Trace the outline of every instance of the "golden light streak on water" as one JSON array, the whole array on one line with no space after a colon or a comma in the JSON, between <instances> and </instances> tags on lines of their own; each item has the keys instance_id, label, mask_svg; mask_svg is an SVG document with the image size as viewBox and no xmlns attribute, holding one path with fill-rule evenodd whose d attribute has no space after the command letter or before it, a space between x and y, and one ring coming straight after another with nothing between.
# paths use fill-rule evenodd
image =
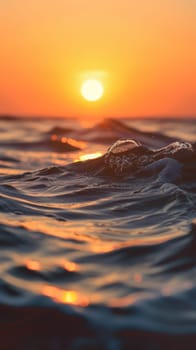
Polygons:
<instances>
[{"instance_id":1,"label":"golden light streak on water","mask_svg":"<svg viewBox=\"0 0 196 350\"><path fill-rule=\"evenodd\" d=\"M139 298L139 296L137 295L128 295L130 296L126 296L121 298L115 298L110 301L108 302L110 303L108 303L110 307L126 307L130 305L133 305Z\"/></svg>"},{"instance_id":2,"label":"golden light streak on water","mask_svg":"<svg viewBox=\"0 0 196 350\"><path fill-rule=\"evenodd\" d=\"M113 245L110 244L112 243L107 243L105 242L104 244L99 242L95 242L97 243L92 244L94 243L91 244L91 248L90 246L92 252L95 253L105 253L109 252L113 250Z\"/></svg>"},{"instance_id":3,"label":"golden light streak on water","mask_svg":"<svg viewBox=\"0 0 196 350\"><path fill-rule=\"evenodd\" d=\"M28 269L34 271L40 271L41 269L40 263L38 261L34 260L27 260L25 264Z\"/></svg>"},{"instance_id":4,"label":"golden light streak on water","mask_svg":"<svg viewBox=\"0 0 196 350\"><path fill-rule=\"evenodd\" d=\"M79 270L79 266L75 263L73 262L68 261L64 262L63 266L66 270L70 272L74 272Z\"/></svg>"},{"instance_id":5,"label":"golden light streak on water","mask_svg":"<svg viewBox=\"0 0 196 350\"><path fill-rule=\"evenodd\" d=\"M101 152L96 152L94 153L81 155L79 158L80 161L87 161L85 160L95 159L103 155L102 154Z\"/></svg>"},{"instance_id":6,"label":"golden light streak on water","mask_svg":"<svg viewBox=\"0 0 196 350\"><path fill-rule=\"evenodd\" d=\"M58 288L54 286L49 285L45 285L42 289L42 294L52 299L56 302L62 303L64 304L68 304L81 307L86 307L89 305L89 301L87 297L82 295L77 292L73 290L65 290Z\"/></svg>"},{"instance_id":7,"label":"golden light streak on water","mask_svg":"<svg viewBox=\"0 0 196 350\"><path fill-rule=\"evenodd\" d=\"M50 141L57 142L65 144L68 143L70 145L74 147L76 147L80 149L84 149L86 146L86 142L82 141L79 141L69 137L62 137L55 134L52 134L50 138L52 140Z\"/></svg>"},{"instance_id":8,"label":"golden light streak on water","mask_svg":"<svg viewBox=\"0 0 196 350\"><path fill-rule=\"evenodd\" d=\"M71 138L65 137L63 137L59 140L61 140L61 143L67 143L74 147L76 147L80 149L82 149L86 147L86 142L82 141L79 141Z\"/></svg>"},{"instance_id":9,"label":"golden light streak on water","mask_svg":"<svg viewBox=\"0 0 196 350\"><path fill-rule=\"evenodd\" d=\"M58 136L56 134L52 134L54 135L51 135L51 140L55 142L56 141L58 140Z\"/></svg>"}]
</instances>

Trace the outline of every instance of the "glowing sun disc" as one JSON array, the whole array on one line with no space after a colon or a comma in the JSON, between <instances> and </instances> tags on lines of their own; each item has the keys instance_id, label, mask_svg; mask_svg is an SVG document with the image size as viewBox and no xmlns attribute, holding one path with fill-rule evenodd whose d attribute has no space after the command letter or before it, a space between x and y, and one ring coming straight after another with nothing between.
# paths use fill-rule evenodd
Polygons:
<instances>
[{"instance_id":1,"label":"glowing sun disc","mask_svg":"<svg viewBox=\"0 0 196 350\"><path fill-rule=\"evenodd\" d=\"M100 81L93 79L89 80L87 80L82 84L81 89L81 93L84 99L85 99L88 101L96 101L100 99L103 95L104 91L103 86Z\"/></svg>"}]
</instances>

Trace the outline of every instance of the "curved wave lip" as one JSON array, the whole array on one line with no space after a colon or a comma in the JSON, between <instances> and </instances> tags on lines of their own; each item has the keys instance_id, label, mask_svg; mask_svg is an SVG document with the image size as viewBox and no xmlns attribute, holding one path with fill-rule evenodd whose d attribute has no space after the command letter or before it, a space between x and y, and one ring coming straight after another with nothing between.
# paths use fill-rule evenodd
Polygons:
<instances>
[{"instance_id":1,"label":"curved wave lip","mask_svg":"<svg viewBox=\"0 0 196 350\"><path fill-rule=\"evenodd\" d=\"M47 125L40 126L37 120L19 122L12 120L3 121L10 142L1 149L2 158L0 166L0 257L1 275L0 279L1 343L2 349L65 349L113 349L126 350L131 348L144 349L195 349L196 339L196 279L195 275L196 261L195 217L196 197L195 144L181 140L177 137L182 134L186 124L177 122L175 138L134 128L119 121L107 120L89 129L76 127L76 123L47 120ZM157 131L161 123L157 121ZM163 121L160 128L164 130Z\"/></svg>"},{"instance_id":2,"label":"curved wave lip","mask_svg":"<svg viewBox=\"0 0 196 350\"><path fill-rule=\"evenodd\" d=\"M195 174L196 144L192 144L187 142L174 142L164 147L157 149L151 149L132 139L123 139L115 142L107 151L104 155L97 159L89 160L84 164L76 164L79 170L86 172L93 175L105 175L121 177L126 175L143 176L154 174L159 174L159 181L172 182L180 178L182 171L184 172L191 167Z\"/></svg>"}]
</instances>

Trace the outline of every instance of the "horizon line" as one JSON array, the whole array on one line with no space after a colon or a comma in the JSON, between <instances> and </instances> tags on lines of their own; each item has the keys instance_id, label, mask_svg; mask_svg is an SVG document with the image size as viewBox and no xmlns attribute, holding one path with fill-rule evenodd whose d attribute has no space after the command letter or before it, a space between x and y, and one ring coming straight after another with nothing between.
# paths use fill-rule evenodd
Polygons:
<instances>
[{"instance_id":1,"label":"horizon line","mask_svg":"<svg viewBox=\"0 0 196 350\"><path fill-rule=\"evenodd\" d=\"M95 119L171 119L169 120L174 119L173 120L186 118L187 119L196 119L196 115L136 115L124 116L120 115L122 116L97 116L92 118ZM22 115L17 115L4 113L0 114L0 119L22 119L26 118L33 119L43 118L54 119L80 119L84 118L85 119L90 117L88 116L80 116L52 115L37 115L39 114L34 115L26 114L28 115L20 114Z\"/></svg>"}]
</instances>

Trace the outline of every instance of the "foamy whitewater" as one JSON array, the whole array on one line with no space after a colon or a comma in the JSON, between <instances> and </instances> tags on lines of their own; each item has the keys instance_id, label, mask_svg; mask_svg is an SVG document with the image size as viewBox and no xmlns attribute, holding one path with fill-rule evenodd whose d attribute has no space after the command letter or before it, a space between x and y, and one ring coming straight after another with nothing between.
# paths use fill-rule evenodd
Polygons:
<instances>
[{"instance_id":1,"label":"foamy whitewater","mask_svg":"<svg viewBox=\"0 0 196 350\"><path fill-rule=\"evenodd\" d=\"M0 285L0 349L12 349L29 350L34 349L51 350L71 349L76 350L124 350L135 349L139 350L196 349L196 136L196 121L187 119L178 120L138 119L105 120L91 126L74 119L25 119L4 117L0 121L0 209L0 266L1 270Z\"/></svg>"}]
</instances>

